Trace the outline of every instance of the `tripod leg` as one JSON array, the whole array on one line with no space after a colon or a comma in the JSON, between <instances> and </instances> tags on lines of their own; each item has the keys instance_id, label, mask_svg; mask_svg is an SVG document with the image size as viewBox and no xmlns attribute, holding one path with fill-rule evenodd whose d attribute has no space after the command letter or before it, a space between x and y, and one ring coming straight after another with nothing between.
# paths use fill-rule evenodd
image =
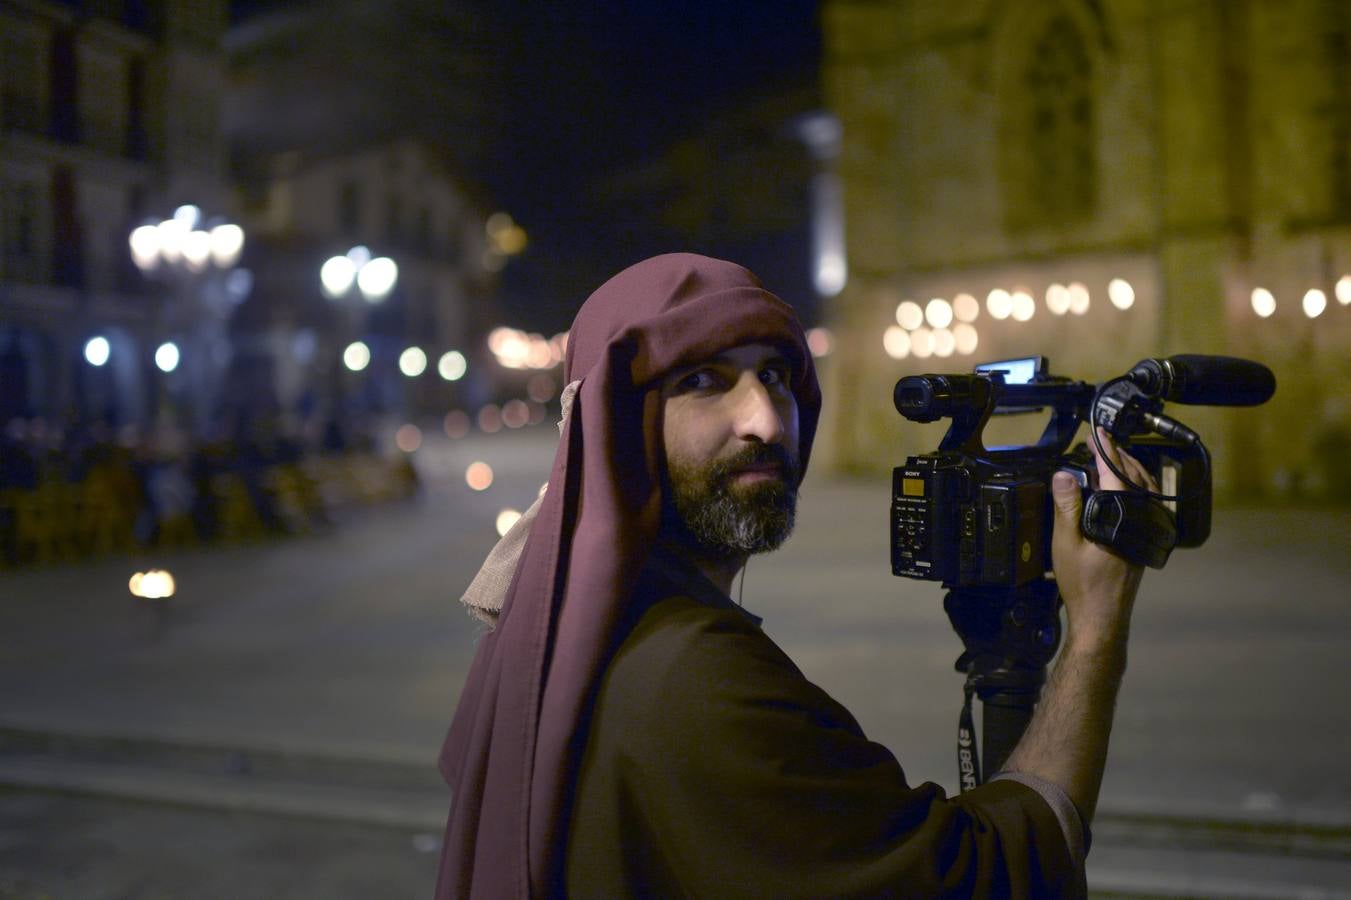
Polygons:
<instances>
[{"instance_id":1,"label":"tripod leg","mask_svg":"<svg viewBox=\"0 0 1351 900\"><path fill-rule=\"evenodd\" d=\"M1002 769L1009 756L1025 731L1032 715L1037 697L1036 693L999 691L983 697L982 740L985 779L987 780Z\"/></svg>"}]
</instances>

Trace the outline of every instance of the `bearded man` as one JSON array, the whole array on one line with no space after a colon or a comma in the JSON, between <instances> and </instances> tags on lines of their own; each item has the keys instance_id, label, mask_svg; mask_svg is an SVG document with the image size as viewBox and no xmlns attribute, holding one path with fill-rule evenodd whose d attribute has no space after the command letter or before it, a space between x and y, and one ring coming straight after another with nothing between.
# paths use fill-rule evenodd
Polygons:
<instances>
[{"instance_id":1,"label":"bearded man","mask_svg":"<svg viewBox=\"0 0 1351 900\"><path fill-rule=\"evenodd\" d=\"M1087 832L1101 779L1114 698L1124 664L1125 632L1140 572L1078 535L1078 488L1056 479L1055 567L1069 616L1066 642L1033 721L999 777L951 799L933 783L911 787L891 752L867 739L851 714L807 679L728 593L748 554L775 550L788 536L821 405L811 355L794 312L738 265L688 254L671 254L641 262L611 279L586 300L569 334L562 434L546 493L495 548L464 600L495 627L481 640L443 750L442 767L453 793L437 897L665 897L1062 896L1083 894ZM1120 484L1100 465L1104 488Z\"/></svg>"}]
</instances>

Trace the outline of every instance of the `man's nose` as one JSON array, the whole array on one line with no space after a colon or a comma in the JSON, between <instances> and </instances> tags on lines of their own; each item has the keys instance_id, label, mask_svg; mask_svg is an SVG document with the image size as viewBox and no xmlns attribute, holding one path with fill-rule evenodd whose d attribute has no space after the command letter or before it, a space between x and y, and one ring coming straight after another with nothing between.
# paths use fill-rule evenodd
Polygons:
<instances>
[{"instance_id":1,"label":"man's nose","mask_svg":"<svg viewBox=\"0 0 1351 900\"><path fill-rule=\"evenodd\" d=\"M754 440L768 444L780 443L784 435L784 425L782 417L767 388L758 378L744 380L737 401L735 425L737 436L744 440Z\"/></svg>"}]
</instances>

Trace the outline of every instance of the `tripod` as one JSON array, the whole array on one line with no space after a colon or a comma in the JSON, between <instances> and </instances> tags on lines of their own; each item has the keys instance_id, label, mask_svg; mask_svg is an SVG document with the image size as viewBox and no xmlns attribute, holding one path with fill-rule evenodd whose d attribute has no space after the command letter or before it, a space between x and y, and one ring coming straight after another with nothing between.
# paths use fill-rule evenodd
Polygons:
<instances>
[{"instance_id":1,"label":"tripod","mask_svg":"<svg viewBox=\"0 0 1351 900\"><path fill-rule=\"evenodd\" d=\"M962 791L983 783L980 760L983 755L988 773L998 772L1025 731L1045 680L1047 665L1056 652L1061 634L1059 615L1060 600L1056 583L1045 576L1016 587L953 587L945 597L944 608L965 649L956 662L955 669L966 674L965 701L959 726L958 757ZM982 753L975 752L972 695L983 703Z\"/></svg>"}]
</instances>

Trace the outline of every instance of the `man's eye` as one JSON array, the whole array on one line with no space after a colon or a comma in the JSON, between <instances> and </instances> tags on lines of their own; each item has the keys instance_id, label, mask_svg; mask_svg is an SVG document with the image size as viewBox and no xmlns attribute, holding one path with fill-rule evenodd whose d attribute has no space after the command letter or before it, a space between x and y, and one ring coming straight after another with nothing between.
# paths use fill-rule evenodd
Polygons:
<instances>
[{"instance_id":1,"label":"man's eye","mask_svg":"<svg viewBox=\"0 0 1351 900\"><path fill-rule=\"evenodd\" d=\"M706 370L699 370L683 377L678 384L679 389L683 391L693 391L708 390L714 388L717 383L716 375Z\"/></svg>"},{"instance_id":2,"label":"man's eye","mask_svg":"<svg viewBox=\"0 0 1351 900\"><path fill-rule=\"evenodd\" d=\"M789 373L785 367L775 366L764 369L760 374L761 382L767 385L783 385L788 383L789 379Z\"/></svg>"}]
</instances>

